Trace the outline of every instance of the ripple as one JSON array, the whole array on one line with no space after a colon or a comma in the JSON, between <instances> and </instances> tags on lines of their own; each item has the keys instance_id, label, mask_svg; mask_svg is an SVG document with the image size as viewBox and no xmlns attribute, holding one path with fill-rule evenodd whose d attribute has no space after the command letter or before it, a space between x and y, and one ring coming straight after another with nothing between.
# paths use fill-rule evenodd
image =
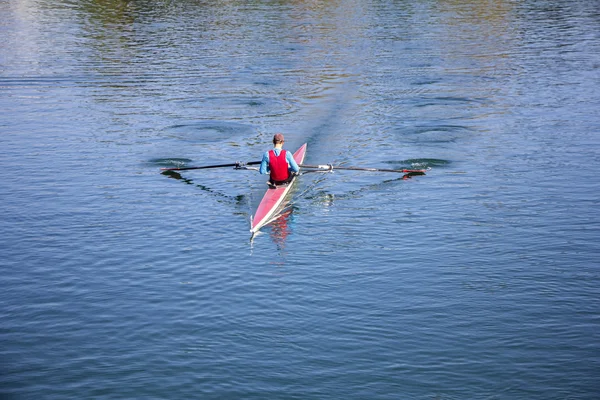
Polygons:
<instances>
[{"instance_id":1,"label":"ripple","mask_svg":"<svg viewBox=\"0 0 600 400\"><path fill-rule=\"evenodd\" d=\"M415 159L410 159L398 161L386 161L386 163L401 166L408 165L414 168L432 168L437 167L435 168L444 167L450 165L451 161L447 160L430 158L419 158Z\"/></svg>"},{"instance_id":2,"label":"ripple","mask_svg":"<svg viewBox=\"0 0 600 400\"><path fill-rule=\"evenodd\" d=\"M147 163L152 166L165 167L173 167L180 168L185 166L193 160L185 158L155 158L157 159L150 159Z\"/></svg>"},{"instance_id":3,"label":"ripple","mask_svg":"<svg viewBox=\"0 0 600 400\"><path fill-rule=\"evenodd\" d=\"M484 103L485 99L472 98L468 97L452 96L439 96L430 98L428 97L422 98L418 98L413 101L415 102L414 106L419 108L435 106L445 106L463 104L480 103Z\"/></svg>"},{"instance_id":4,"label":"ripple","mask_svg":"<svg viewBox=\"0 0 600 400\"><path fill-rule=\"evenodd\" d=\"M247 137L254 133L254 128L250 125L240 123L225 121L200 121L173 125L164 130L172 137L197 144L199 143L227 141L233 138Z\"/></svg>"}]
</instances>

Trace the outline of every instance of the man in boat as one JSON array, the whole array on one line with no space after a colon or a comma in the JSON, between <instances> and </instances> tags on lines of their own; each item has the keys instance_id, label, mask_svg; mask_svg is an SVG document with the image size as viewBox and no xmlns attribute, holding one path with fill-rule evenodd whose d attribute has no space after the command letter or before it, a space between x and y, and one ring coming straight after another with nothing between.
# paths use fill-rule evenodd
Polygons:
<instances>
[{"instance_id":1,"label":"man in boat","mask_svg":"<svg viewBox=\"0 0 600 400\"><path fill-rule=\"evenodd\" d=\"M284 185L290 182L293 178L295 174L299 172L299 167L293 157L293 153L283 149L284 141L284 136L280 132L274 135L273 140L274 148L264 153L259 170L261 174L271 174L268 183L270 187L275 187L278 185Z\"/></svg>"}]
</instances>

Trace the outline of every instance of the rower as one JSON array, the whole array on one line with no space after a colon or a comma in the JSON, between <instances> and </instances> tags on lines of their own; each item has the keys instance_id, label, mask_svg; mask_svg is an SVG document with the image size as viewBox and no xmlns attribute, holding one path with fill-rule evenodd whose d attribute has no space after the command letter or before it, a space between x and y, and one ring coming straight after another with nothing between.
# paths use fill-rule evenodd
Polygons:
<instances>
[{"instance_id":1,"label":"rower","mask_svg":"<svg viewBox=\"0 0 600 400\"><path fill-rule=\"evenodd\" d=\"M293 157L293 154L283 149L284 141L284 134L278 133L274 135L273 140L274 148L264 153L259 170L261 174L270 174L270 178L267 183L271 188L275 188L278 185L284 185L290 182L293 178L295 174L299 172L299 167Z\"/></svg>"}]
</instances>

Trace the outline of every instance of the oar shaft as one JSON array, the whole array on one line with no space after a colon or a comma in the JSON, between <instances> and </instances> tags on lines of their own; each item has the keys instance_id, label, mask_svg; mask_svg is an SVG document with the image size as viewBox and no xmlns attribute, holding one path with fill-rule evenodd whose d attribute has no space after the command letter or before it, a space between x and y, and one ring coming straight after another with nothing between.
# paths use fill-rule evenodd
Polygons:
<instances>
[{"instance_id":1,"label":"oar shaft","mask_svg":"<svg viewBox=\"0 0 600 400\"><path fill-rule=\"evenodd\" d=\"M161 170L166 171L182 171L186 170L209 169L214 168L235 167L239 167L247 165L256 165L261 163L261 161L251 161L253 162L242 163L238 162L236 163L224 164L204 166L183 167L175 168L161 168Z\"/></svg>"},{"instance_id":2,"label":"oar shaft","mask_svg":"<svg viewBox=\"0 0 600 400\"><path fill-rule=\"evenodd\" d=\"M421 172L423 173L427 170L418 170L404 169L400 170L392 169L367 168L363 167L352 167L334 166L329 164L327 165L307 165L303 164L299 166L302 168L315 169L328 170L332 171L333 170L352 170L359 171L382 172L405 173L417 172Z\"/></svg>"}]
</instances>

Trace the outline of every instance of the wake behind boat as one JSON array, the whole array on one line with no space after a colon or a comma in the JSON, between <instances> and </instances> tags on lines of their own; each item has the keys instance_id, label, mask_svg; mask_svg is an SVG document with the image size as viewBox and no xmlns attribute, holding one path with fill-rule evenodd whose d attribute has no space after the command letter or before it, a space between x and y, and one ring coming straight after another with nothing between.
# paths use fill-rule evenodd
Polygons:
<instances>
[{"instance_id":1,"label":"wake behind boat","mask_svg":"<svg viewBox=\"0 0 600 400\"><path fill-rule=\"evenodd\" d=\"M269 188L264 195L251 221L251 227L250 231L252 235L256 234L262 227L276 219L276 213L287 194L297 179L295 175L288 184ZM293 155L294 160L299 164L303 162L306 152L307 144L303 144Z\"/></svg>"}]
</instances>

